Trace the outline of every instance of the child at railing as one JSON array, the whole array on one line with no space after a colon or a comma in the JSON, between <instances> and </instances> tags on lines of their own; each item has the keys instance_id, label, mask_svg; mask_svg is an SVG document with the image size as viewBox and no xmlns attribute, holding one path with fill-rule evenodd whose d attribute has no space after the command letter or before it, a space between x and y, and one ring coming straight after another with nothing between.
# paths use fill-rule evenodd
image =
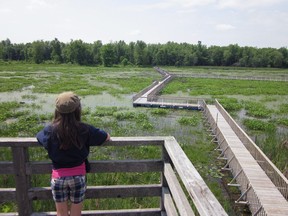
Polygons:
<instances>
[{"instance_id":1,"label":"child at railing","mask_svg":"<svg viewBox=\"0 0 288 216\"><path fill-rule=\"evenodd\" d=\"M52 170L51 187L53 196L56 206L57 216L68 216L70 210L70 216L81 216L82 204L86 190L86 185L85 176L86 172L85 159L86 161L89 153L89 146L94 146L103 144L106 141L110 140L110 135L106 132L86 123L81 122L81 107L80 98L72 92L63 92L56 98L56 107L53 122L42 130L37 135L37 140L48 152L49 157L52 161L53 166ZM68 200L72 203L69 211L68 204Z\"/></svg>"}]
</instances>

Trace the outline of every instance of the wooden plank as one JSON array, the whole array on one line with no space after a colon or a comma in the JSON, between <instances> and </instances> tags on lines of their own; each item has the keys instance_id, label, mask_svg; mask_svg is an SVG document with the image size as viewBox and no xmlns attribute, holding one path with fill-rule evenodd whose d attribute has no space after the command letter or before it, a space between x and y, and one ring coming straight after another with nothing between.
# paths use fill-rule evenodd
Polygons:
<instances>
[{"instance_id":1,"label":"wooden plank","mask_svg":"<svg viewBox=\"0 0 288 216\"><path fill-rule=\"evenodd\" d=\"M231 156L235 156L235 161L231 163L231 168L236 170L239 166L243 171L243 178L240 179L238 183L241 184L242 194L246 188L243 188L243 185L249 184L254 189L249 192L248 200L251 204L249 206L252 214L256 214L258 209L262 208L266 215L271 215L275 214L275 211L269 207L273 203L270 198L278 201L282 205L277 205L278 212L282 212L282 215L288 215L288 204L287 202L276 187L271 181L267 175L257 162L252 156L249 151L244 145L240 139L243 134L238 137L235 131L231 127L226 120L222 115L223 112L219 112L216 107L210 105L209 107L212 118L217 114L218 123L217 124L217 129L221 135L221 139L226 139L227 143L230 147L231 151L225 153L225 157L231 158ZM259 199L259 204L254 201ZM228 118L229 122L233 121L229 118Z\"/></svg>"},{"instance_id":2,"label":"wooden plank","mask_svg":"<svg viewBox=\"0 0 288 216\"><path fill-rule=\"evenodd\" d=\"M163 167L164 165L162 160L118 160L114 161L99 161L91 162L91 172L97 172L95 173L106 172L104 173L111 172L159 172L163 171Z\"/></svg>"},{"instance_id":3,"label":"wooden plank","mask_svg":"<svg viewBox=\"0 0 288 216\"><path fill-rule=\"evenodd\" d=\"M91 167L91 173L95 173L124 172L162 172L163 170L163 161L159 159L160 160L123 160L95 161L90 161ZM51 173L51 168L52 170L51 163L49 162L31 162L26 164L26 170L27 174L31 175L32 173L35 174L44 174Z\"/></svg>"},{"instance_id":4,"label":"wooden plank","mask_svg":"<svg viewBox=\"0 0 288 216\"><path fill-rule=\"evenodd\" d=\"M116 198L139 197L161 197L162 193L162 188L160 184L153 184L149 185L123 185L101 186L87 186L87 190L85 196L86 199L105 198ZM51 188L49 187L34 187L36 188L31 188L29 191L29 199L36 200L43 200L52 199Z\"/></svg>"},{"instance_id":5,"label":"wooden plank","mask_svg":"<svg viewBox=\"0 0 288 216\"><path fill-rule=\"evenodd\" d=\"M277 175L278 178L282 180L281 181L285 186L287 190L288 188L288 180L270 160L262 151L253 141L245 132L235 121L230 115L216 99L216 106L224 117L231 127L235 132L239 138L247 148L255 159L256 155L257 155L262 158L262 162L264 160L268 167L272 169L275 172L273 176ZM273 178L271 178L271 179L276 186L279 186L277 181ZM288 198L287 196L286 201Z\"/></svg>"},{"instance_id":6,"label":"wooden plank","mask_svg":"<svg viewBox=\"0 0 288 216\"><path fill-rule=\"evenodd\" d=\"M25 165L28 160L28 148L18 147L12 147L13 161L15 177L16 187L16 199L18 210L19 215L30 215L32 211L32 204L28 197L28 191L30 187L31 181L30 176L26 175L26 169Z\"/></svg>"},{"instance_id":7,"label":"wooden plank","mask_svg":"<svg viewBox=\"0 0 288 216\"><path fill-rule=\"evenodd\" d=\"M0 174L14 174L14 169L13 162L7 161L0 161Z\"/></svg>"},{"instance_id":8,"label":"wooden plank","mask_svg":"<svg viewBox=\"0 0 288 216\"><path fill-rule=\"evenodd\" d=\"M16 188L0 188L0 202L12 201L16 201Z\"/></svg>"},{"instance_id":9,"label":"wooden plank","mask_svg":"<svg viewBox=\"0 0 288 216\"><path fill-rule=\"evenodd\" d=\"M0 213L0 216L18 216L20 215L16 212L13 212L9 213ZM55 216L57 214L53 215Z\"/></svg>"},{"instance_id":10,"label":"wooden plank","mask_svg":"<svg viewBox=\"0 0 288 216\"><path fill-rule=\"evenodd\" d=\"M168 184L170 190L174 201L179 212L181 216L193 216L195 215L187 199L185 194L182 189L180 184L170 164L166 163L165 162L164 169L164 175Z\"/></svg>"},{"instance_id":11,"label":"wooden plank","mask_svg":"<svg viewBox=\"0 0 288 216\"><path fill-rule=\"evenodd\" d=\"M85 196L88 198L117 198L138 197L161 197L161 190L162 188L160 184L154 184L150 185L125 185L105 186L89 186Z\"/></svg>"},{"instance_id":12,"label":"wooden plank","mask_svg":"<svg viewBox=\"0 0 288 216\"><path fill-rule=\"evenodd\" d=\"M163 145L164 143L165 137L157 136L148 136L146 137L111 137L111 141L105 142L104 146L130 146L149 145ZM5 138L1 137L0 140L0 147L42 147L37 142L36 138L32 137L16 137L18 138L13 137Z\"/></svg>"},{"instance_id":13,"label":"wooden plank","mask_svg":"<svg viewBox=\"0 0 288 216\"><path fill-rule=\"evenodd\" d=\"M158 208L148 208L146 209L129 209L109 210L104 210L86 211L82 211L81 214L83 216L161 216L161 210ZM35 212L30 215L32 216L55 216L56 214L56 212Z\"/></svg>"},{"instance_id":14,"label":"wooden plank","mask_svg":"<svg viewBox=\"0 0 288 216\"><path fill-rule=\"evenodd\" d=\"M202 178L184 152L176 141L174 137L170 137L165 140L164 145L182 181L186 189L189 193L192 200L200 215L209 215L213 216L220 215L227 215L227 214L216 198L210 190Z\"/></svg>"},{"instance_id":15,"label":"wooden plank","mask_svg":"<svg viewBox=\"0 0 288 216\"><path fill-rule=\"evenodd\" d=\"M164 206L166 213L169 216L178 216L178 214L174 204L168 188L163 188L163 194L162 194Z\"/></svg>"}]
</instances>

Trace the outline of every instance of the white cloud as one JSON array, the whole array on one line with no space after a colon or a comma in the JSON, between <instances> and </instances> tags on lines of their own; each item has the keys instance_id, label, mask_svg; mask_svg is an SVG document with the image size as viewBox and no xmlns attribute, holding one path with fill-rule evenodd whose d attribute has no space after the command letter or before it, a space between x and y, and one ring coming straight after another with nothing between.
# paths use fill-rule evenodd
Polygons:
<instances>
[{"instance_id":1,"label":"white cloud","mask_svg":"<svg viewBox=\"0 0 288 216\"><path fill-rule=\"evenodd\" d=\"M221 31L225 31L235 29L235 26L228 24L218 24L214 27L218 30Z\"/></svg>"},{"instance_id":2,"label":"white cloud","mask_svg":"<svg viewBox=\"0 0 288 216\"><path fill-rule=\"evenodd\" d=\"M141 31L138 29L136 29L131 31L130 30L129 35L136 36L141 35Z\"/></svg>"},{"instance_id":3,"label":"white cloud","mask_svg":"<svg viewBox=\"0 0 288 216\"><path fill-rule=\"evenodd\" d=\"M28 2L28 6L27 4L26 8L31 10L40 8L44 8L51 7L53 5L53 1L41 0L29 0Z\"/></svg>"},{"instance_id":4,"label":"white cloud","mask_svg":"<svg viewBox=\"0 0 288 216\"><path fill-rule=\"evenodd\" d=\"M179 9L179 8L183 10L188 9L194 8L192 7L203 6L208 5L212 3L214 3L218 0L159 0L161 1L156 1L152 3L136 4L131 5L127 7L127 5L126 4L124 9L126 9L135 11L144 11L156 9L156 10L173 9Z\"/></svg>"},{"instance_id":5,"label":"white cloud","mask_svg":"<svg viewBox=\"0 0 288 216\"><path fill-rule=\"evenodd\" d=\"M227 8L242 9L258 7L265 7L278 4L279 3L285 2L285 0L219 0L218 2L218 6L221 8Z\"/></svg>"},{"instance_id":6,"label":"white cloud","mask_svg":"<svg viewBox=\"0 0 288 216\"><path fill-rule=\"evenodd\" d=\"M13 11L9 8L0 8L0 13L10 13Z\"/></svg>"},{"instance_id":7,"label":"white cloud","mask_svg":"<svg viewBox=\"0 0 288 216\"><path fill-rule=\"evenodd\" d=\"M172 3L170 4L176 5L180 5L182 7L186 8L190 8L196 6L201 6L210 4L216 2L216 0L170 0L168 1Z\"/></svg>"}]
</instances>

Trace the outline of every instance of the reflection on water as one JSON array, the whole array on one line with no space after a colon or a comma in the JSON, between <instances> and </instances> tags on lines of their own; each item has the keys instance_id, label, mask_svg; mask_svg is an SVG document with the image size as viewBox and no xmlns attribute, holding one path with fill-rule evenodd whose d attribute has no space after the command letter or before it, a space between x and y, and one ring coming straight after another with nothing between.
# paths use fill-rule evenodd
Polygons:
<instances>
[{"instance_id":1,"label":"reflection on water","mask_svg":"<svg viewBox=\"0 0 288 216\"><path fill-rule=\"evenodd\" d=\"M4 92L0 92L0 102L14 102L14 101L24 104L30 105L34 104L42 107L34 111L40 113L46 113L53 112L55 107L55 100L58 94L34 93L32 93L31 89L26 89L22 91ZM83 109L84 108L89 108L93 109L98 106L106 106L129 107L133 107L132 103L132 99L133 95L123 95L115 97L107 93L103 93L99 95L80 96Z\"/></svg>"},{"instance_id":2,"label":"reflection on water","mask_svg":"<svg viewBox=\"0 0 288 216\"><path fill-rule=\"evenodd\" d=\"M123 95L115 97L107 93L104 93L100 95L91 95L83 97L81 97L82 106L85 107L96 108L94 107L101 106L106 106L129 107L133 107L132 103L132 99L133 95Z\"/></svg>"}]
</instances>

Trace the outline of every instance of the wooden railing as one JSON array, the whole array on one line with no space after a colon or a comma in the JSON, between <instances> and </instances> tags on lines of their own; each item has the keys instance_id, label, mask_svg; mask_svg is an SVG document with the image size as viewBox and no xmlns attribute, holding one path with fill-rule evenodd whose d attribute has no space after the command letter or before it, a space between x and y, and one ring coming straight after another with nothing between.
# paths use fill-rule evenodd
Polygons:
<instances>
[{"instance_id":1,"label":"wooden railing","mask_svg":"<svg viewBox=\"0 0 288 216\"><path fill-rule=\"evenodd\" d=\"M280 76L279 74L279 76L275 78L275 76L271 77L267 76L268 77L252 76L240 76L226 75L228 76L222 75L216 75L198 74L187 74L183 73L179 74L171 72L168 72L175 77L181 77L196 78L215 79L220 79L239 80L247 80L266 81L273 81L282 82L286 82L288 81L288 77L286 75Z\"/></svg>"},{"instance_id":2,"label":"wooden railing","mask_svg":"<svg viewBox=\"0 0 288 216\"><path fill-rule=\"evenodd\" d=\"M91 173L130 172L159 172L161 177L159 180L160 184L99 186L88 185L86 195L86 199L98 198L149 197L160 197L161 201L158 208L110 210L95 210L83 211L82 215L123 215L127 216L132 215L184 215L191 216L195 215L188 200L189 196L196 210L198 215L227 215L222 207L207 186L191 162L187 157L177 142L174 137L113 137L112 141L108 142L103 146L145 146L155 146L161 148L161 154L158 159L132 160L121 160L91 161ZM15 188L0 188L0 202L9 201L16 202L18 209L18 213L6 213L1 215L17 215L24 216L31 215L35 216L40 215L55 215L55 212L34 212L32 206L33 200L51 200L52 198L50 187L31 187L31 174L46 174L51 172L51 165L49 161L29 161L29 148L33 148L40 147L37 143L35 138L0 138L0 147L11 147L12 161L0 161L0 174L10 174L15 176Z\"/></svg>"},{"instance_id":3,"label":"wooden railing","mask_svg":"<svg viewBox=\"0 0 288 216\"><path fill-rule=\"evenodd\" d=\"M253 141L240 127L223 107L217 100L215 100L215 104L219 111L242 142L254 158L265 172L266 174L271 180L278 189L283 196L288 200L288 180L270 160L262 151Z\"/></svg>"},{"instance_id":4,"label":"wooden railing","mask_svg":"<svg viewBox=\"0 0 288 216\"><path fill-rule=\"evenodd\" d=\"M142 90L138 93L132 97L133 102L134 101L140 97L144 94L149 91L157 85L158 85L159 81L154 81L152 84Z\"/></svg>"}]
</instances>

